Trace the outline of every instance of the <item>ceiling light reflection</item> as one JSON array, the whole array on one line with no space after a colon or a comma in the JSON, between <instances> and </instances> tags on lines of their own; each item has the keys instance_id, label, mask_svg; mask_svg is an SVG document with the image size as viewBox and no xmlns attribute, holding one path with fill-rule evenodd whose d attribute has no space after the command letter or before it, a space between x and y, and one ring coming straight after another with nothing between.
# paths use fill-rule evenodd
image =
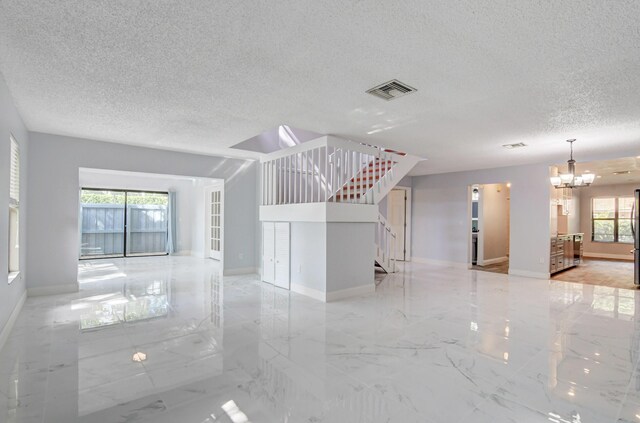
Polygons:
<instances>
[{"instance_id":1,"label":"ceiling light reflection","mask_svg":"<svg viewBox=\"0 0 640 423\"><path fill-rule=\"evenodd\" d=\"M221 407L233 423L250 423L248 418L239 408L233 400L231 400L221 406Z\"/></svg>"}]
</instances>

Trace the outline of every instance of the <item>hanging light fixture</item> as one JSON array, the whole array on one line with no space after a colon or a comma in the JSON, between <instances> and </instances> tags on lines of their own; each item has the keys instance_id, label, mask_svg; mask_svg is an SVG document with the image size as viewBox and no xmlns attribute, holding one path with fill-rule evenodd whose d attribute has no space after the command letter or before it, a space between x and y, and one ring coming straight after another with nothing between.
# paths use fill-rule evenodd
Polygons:
<instances>
[{"instance_id":1,"label":"hanging light fixture","mask_svg":"<svg viewBox=\"0 0 640 423\"><path fill-rule=\"evenodd\" d=\"M558 189L567 188L577 188L590 185L595 179L596 175L592 173L584 173L581 175L575 175L575 161L573 158L573 144L577 139L570 139L566 141L570 144L570 160L568 160L567 173L559 173L558 176L554 176L550 177L550 181L553 186Z\"/></svg>"}]
</instances>

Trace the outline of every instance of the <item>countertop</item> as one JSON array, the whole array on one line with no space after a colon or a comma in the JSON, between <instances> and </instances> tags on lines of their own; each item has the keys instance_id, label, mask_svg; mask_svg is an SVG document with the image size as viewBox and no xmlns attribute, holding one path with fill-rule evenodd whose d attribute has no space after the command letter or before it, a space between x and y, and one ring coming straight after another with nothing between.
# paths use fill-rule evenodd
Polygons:
<instances>
[{"instance_id":1,"label":"countertop","mask_svg":"<svg viewBox=\"0 0 640 423\"><path fill-rule=\"evenodd\" d=\"M583 235L585 234L583 233L569 233L565 234L557 234L554 236L551 237L554 238L566 236Z\"/></svg>"}]
</instances>

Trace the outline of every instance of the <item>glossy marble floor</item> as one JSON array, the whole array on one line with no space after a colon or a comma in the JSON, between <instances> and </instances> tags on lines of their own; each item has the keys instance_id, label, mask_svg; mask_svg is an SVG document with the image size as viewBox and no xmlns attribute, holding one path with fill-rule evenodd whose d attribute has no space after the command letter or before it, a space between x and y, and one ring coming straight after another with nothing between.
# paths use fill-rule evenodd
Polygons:
<instances>
[{"instance_id":1,"label":"glossy marble floor","mask_svg":"<svg viewBox=\"0 0 640 423\"><path fill-rule=\"evenodd\" d=\"M559 280L567 282L579 282L589 284L608 286L615 288L638 289L634 284L634 266L633 261L629 261L585 258L579 266L557 273L552 276L552 280Z\"/></svg>"},{"instance_id":2,"label":"glossy marble floor","mask_svg":"<svg viewBox=\"0 0 640 423\"><path fill-rule=\"evenodd\" d=\"M11 337L0 354L0 422L54 423L93 422L215 423L224 422L492 422L546 422L562 423L640 422L639 325L640 295L635 291L572 283L553 282L427 265L407 265L404 272L385 277L372 295L326 304L265 285L250 277L221 278L215 262L186 257L158 257L84 262L80 265L81 293L28 299Z\"/></svg>"}]
</instances>

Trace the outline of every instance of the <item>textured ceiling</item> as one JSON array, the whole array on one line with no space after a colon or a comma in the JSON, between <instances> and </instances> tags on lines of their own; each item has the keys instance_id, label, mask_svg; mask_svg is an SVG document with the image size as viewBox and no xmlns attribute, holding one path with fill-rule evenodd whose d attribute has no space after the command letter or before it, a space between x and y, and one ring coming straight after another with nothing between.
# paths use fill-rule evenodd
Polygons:
<instances>
[{"instance_id":1,"label":"textured ceiling","mask_svg":"<svg viewBox=\"0 0 640 423\"><path fill-rule=\"evenodd\" d=\"M212 154L239 154L231 146L281 124L383 145L427 157L413 173L431 173L545 161L552 164L564 159L567 138L578 138L584 156L640 149L640 1L530 1L326 1L222 2L187 0L178 1L4 0L0 2L0 68L29 130ZM369 88L394 77L418 89L417 93L388 102L363 93ZM527 148L506 151L501 144L525 141Z\"/></svg>"},{"instance_id":2,"label":"textured ceiling","mask_svg":"<svg viewBox=\"0 0 640 423\"><path fill-rule=\"evenodd\" d=\"M636 183L640 189L640 156L636 157L630 157L590 162L576 163L576 174L580 174L588 172L594 173L598 176L594 183L596 185L610 185ZM567 163L557 165L561 172L567 170ZM628 171L630 173L619 173Z\"/></svg>"}]
</instances>

